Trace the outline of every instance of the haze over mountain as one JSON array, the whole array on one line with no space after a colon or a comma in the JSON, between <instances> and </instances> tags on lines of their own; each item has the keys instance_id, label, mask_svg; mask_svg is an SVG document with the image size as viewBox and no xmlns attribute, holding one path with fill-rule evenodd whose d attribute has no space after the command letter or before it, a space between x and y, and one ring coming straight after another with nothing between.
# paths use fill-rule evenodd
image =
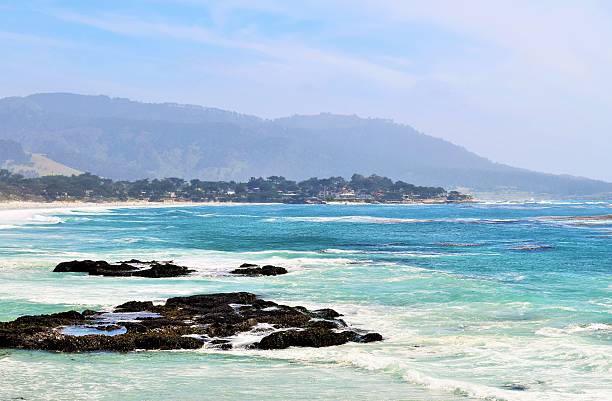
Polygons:
<instances>
[{"instance_id":1,"label":"haze over mountain","mask_svg":"<svg viewBox=\"0 0 612 401\"><path fill-rule=\"evenodd\" d=\"M0 139L16 141L29 153L44 154L54 161L80 171L85 171L115 179L135 179L173 176L214 180L243 180L253 176L281 175L293 179L339 175L347 177L356 172L367 174L375 173L421 185L440 185L448 188L465 187L480 191L516 190L539 193L588 195L612 191L612 184L590 179L539 173L495 163L447 141L422 134L411 127L386 120L327 114L290 117L268 120L218 109L176 104L151 104L104 96L88 96L64 93L47 93L0 99Z\"/></svg>"}]
</instances>

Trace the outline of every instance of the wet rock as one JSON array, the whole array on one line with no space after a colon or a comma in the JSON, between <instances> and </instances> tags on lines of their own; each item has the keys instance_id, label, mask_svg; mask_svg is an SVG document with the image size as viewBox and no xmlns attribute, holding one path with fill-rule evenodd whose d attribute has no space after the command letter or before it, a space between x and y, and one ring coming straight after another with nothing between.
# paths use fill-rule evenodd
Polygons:
<instances>
[{"instance_id":1,"label":"wet rock","mask_svg":"<svg viewBox=\"0 0 612 401\"><path fill-rule=\"evenodd\" d=\"M109 325L84 326L87 328L103 331L112 331L119 330L123 328L123 326L121 326L113 324L107 324Z\"/></svg>"},{"instance_id":2,"label":"wet rock","mask_svg":"<svg viewBox=\"0 0 612 401\"><path fill-rule=\"evenodd\" d=\"M303 330L295 330L277 331L263 338L255 347L262 349L283 349L291 346L308 347L321 347L339 345L349 342L356 335L352 332L337 332L324 328L316 327Z\"/></svg>"},{"instance_id":3,"label":"wet rock","mask_svg":"<svg viewBox=\"0 0 612 401\"><path fill-rule=\"evenodd\" d=\"M260 338L245 346L263 349L275 349L293 346L318 347L338 345L348 342L369 342L382 340L381 334L352 331L342 320L336 318L341 315L331 309L312 311L302 307L291 307L260 299L252 293L236 292L170 298L162 305L155 305L150 301L130 301L116 307L114 312L99 312L88 310L83 313L72 311L46 315L24 316L10 322L0 323L0 347L70 352L113 351L192 349L208 346L221 349L232 349L231 339L243 333ZM82 332L81 328L90 329L92 333ZM81 334L74 334L74 328L78 328Z\"/></svg>"},{"instance_id":4,"label":"wet rock","mask_svg":"<svg viewBox=\"0 0 612 401\"><path fill-rule=\"evenodd\" d=\"M353 331L343 331L331 330L327 327L311 327L303 330L288 330L275 332L263 338L255 347L261 349L284 349L292 346L305 347L323 347L341 345L350 342L362 342L364 343L384 340L379 333L370 333L361 335Z\"/></svg>"},{"instance_id":5,"label":"wet rock","mask_svg":"<svg viewBox=\"0 0 612 401\"><path fill-rule=\"evenodd\" d=\"M262 267L242 267L246 264L241 265L241 267L230 272L232 274L242 275L249 276L274 276L289 273L286 269L282 267L270 265L266 265Z\"/></svg>"},{"instance_id":6,"label":"wet rock","mask_svg":"<svg viewBox=\"0 0 612 401\"><path fill-rule=\"evenodd\" d=\"M257 266L259 265L248 263L244 263L239 266L241 268L259 267Z\"/></svg>"},{"instance_id":7,"label":"wet rock","mask_svg":"<svg viewBox=\"0 0 612 401\"><path fill-rule=\"evenodd\" d=\"M383 338L381 334L377 333L366 333L366 334L359 336L356 340L356 342L361 342L365 343L383 341Z\"/></svg>"},{"instance_id":8,"label":"wet rock","mask_svg":"<svg viewBox=\"0 0 612 401\"><path fill-rule=\"evenodd\" d=\"M321 309L312 311L311 314L319 318L326 319L334 319L338 317L343 316L337 312L333 309L325 308L326 309Z\"/></svg>"},{"instance_id":9,"label":"wet rock","mask_svg":"<svg viewBox=\"0 0 612 401\"><path fill-rule=\"evenodd\" d=\"M98 261L88 260L78 261L74 261L62 262L57 265L53 272L78 272L89 273L96 270L108 268L110 266L108 262L104 261Z\"/></svg>"},{"instance_id":10,"label":"wet rock","mask_svg":"<svg viewBox=\"0 0 612 401\"><path fill-rule=\"evenodd\" d=\"M224 350L228 350L234 348L229 340L217 339L216 339L211 341L210 340L210 344L217 347L218 348Z\"/></svg>"},{"instance_id":11,"label":"wet rock","mask_svg":"<svg viewBox=\"0 0 612 401\"><path fill-rule=\"evenodd\" d=\"M344 325L339 322L326 320L312 320L307 323L308 327L314 328L335 329L342 327L344 327Z\"/></svg>"},{"instance_id":12,"label":"wet rock","mask_svg":"<svg viewBox=\"0 0 612 401\"><path fill-rule=\"evenodd\" d=\"M115 277L136 277L159 278L176 277L186 275L194 271L182 266L176 265L170 262L165 262L161 263L156 261L145 262L133 259L126 262L121 262L117 264L111 264L105 261L96 261L88 260L63 262L57 265L53 272L74 272L87 273L90 275L95 275Z\"/></svg>"},{"instance_id":13,"label":"wet rock","mask_svg":"<svg viewBox=\"0 0 612 401\"><path fill-rule=\"evenodd\" d=\"M116 307L115 310L119 311L128 312L138 312L150 310L154 308L153 302L149 301L142 302L140 301L130 301Z\"/></svg>"}]
</instances>

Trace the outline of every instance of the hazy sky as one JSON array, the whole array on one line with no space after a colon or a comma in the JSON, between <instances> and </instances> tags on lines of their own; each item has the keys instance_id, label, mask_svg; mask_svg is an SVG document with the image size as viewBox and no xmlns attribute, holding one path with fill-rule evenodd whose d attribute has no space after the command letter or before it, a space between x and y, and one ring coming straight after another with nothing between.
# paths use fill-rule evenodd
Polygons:
<instances>
[{"instance_id":1,"label":"hazy sky","mask_svg":"<svg viewBox=\"0 0 612 401\"><path fill-rule=\"evenodd\" d=\"M612 181L612 1L458 1L402 1L398 0L306 1L105 0L101 1L8 0L0 2L0 97L40 92L59 91L127 97L138 100L192 103L270 117L326 111L394 119L434 136L442 137L496 161L547 172L576 174Z\"/></svg>"}]
</instances>

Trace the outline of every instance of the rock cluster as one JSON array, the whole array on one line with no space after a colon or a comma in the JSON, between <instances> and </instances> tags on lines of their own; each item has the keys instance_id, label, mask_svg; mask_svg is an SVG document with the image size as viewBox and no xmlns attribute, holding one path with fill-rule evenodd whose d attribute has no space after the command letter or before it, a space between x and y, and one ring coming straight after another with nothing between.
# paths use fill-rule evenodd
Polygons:
<instances>
[{"instance_id":1,"label":"rock cluster","mask_svg":"<svg viewBox=\"0 0 612 401\"><path fill-rule=\"evenodd\" d=\"M145 262L133 259L129 261L119 262L116 264L111 264L105 261L98 261L88 260L63 262L57 265L53 272L76 272L87 273L90 275L96 275L118 277L130 277L134 276L138 277L159 278L176 277L186 275L194 271L184 266L175 265L171 262L159 262L155 261Z\"/></svg>"},{"instance_id":2,"label":"rock cluster","mask_svg":"<svg viewBox=\"0 0 612 401\"><path fill-rule=\"evenodd\" d=\"M291 307L260 299L252 293L236 292L170 298L162 305L156 305L149 301L131 301L118 306L111 312L101 312L86 310L82 312L72 311L46 315L24 316L10 322L0 323L0 348L18 348L69 352L154 350L195 349L205 346L224 349L233 348L232 342L244 334L253 339L246 347L262 349L279 349L293 346L306 347L321 347L338 345L350 342L365 342L382 341L382 336L377 333L368 333L348 327L337 312L331 309L311 310L299 306Z\"/></svg>"},{"instance_id":3,"label":"rock cluster","mask_svg":"<svg viewBox=\"0 0 612 401\"><path fill-rule=\"evenodd\" d=\"M238 268L229 272L232 274L250 276L273 276L280 275L288 273L286 269L282 267L270 265L265 265L261 267L258 265L248 263L244 263Z\"/></svg>"}]
</instances>

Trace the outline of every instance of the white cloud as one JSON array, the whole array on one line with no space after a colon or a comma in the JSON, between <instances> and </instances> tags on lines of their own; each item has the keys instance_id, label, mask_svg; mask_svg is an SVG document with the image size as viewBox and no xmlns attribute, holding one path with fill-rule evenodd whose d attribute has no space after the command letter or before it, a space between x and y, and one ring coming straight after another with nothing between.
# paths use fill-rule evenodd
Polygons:
<instances>
[{"instance_id":1,"label":"white cloud","mask_svg":"<svg viewBox=\"0 0 612 401\"><path fill-rule=\"evenodd\" d=\"M416 81L412 75L404 71L368 60L310 46L304 43L291 40L267 40L260 38L248 38L240 37L236 38L228 34L221 34L205 27L193 25L183 25L157 21L146 21L137 18L113 15L92 17L73 13L61 12L54 15L64 20L86 25L119 34L147 37L163 37L252 52L272 59L277 63L282 63L287 68L303 71L305 66L311 66L313 70L320 70L320 66L332 70L331 74L350 75L390 88L408 88L414 85Z\"/></svg>"}]
</instances>

